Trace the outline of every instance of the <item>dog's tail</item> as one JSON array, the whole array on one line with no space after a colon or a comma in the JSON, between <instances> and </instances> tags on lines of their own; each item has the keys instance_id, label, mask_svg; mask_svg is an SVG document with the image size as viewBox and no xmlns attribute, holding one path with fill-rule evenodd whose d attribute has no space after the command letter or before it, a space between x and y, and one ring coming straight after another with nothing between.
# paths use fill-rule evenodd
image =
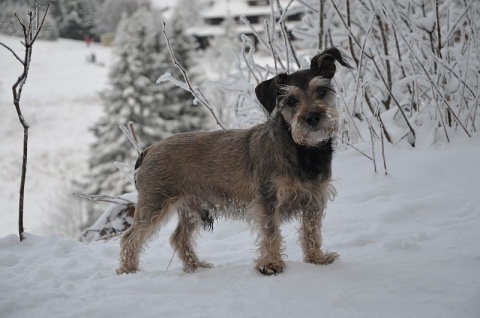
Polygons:
<instances>
[{"instance_id":1,"label":"dog's tail","mask_svg":"<svg viewBox=\"0 0 480 318\"><path fill-rule=\"evenodd\" d=\"M141 165L144 159L144 158L148 152L150 148L151 147L147 147L146 149L141 152L135 164L135 166L134 168L136 172Z\"/></svg>"},{"instance_id":2,"label":"dog's tail","mask_svg":"<svg viewBox=\"0 0 480 318\"><path fill-rule=\"evenodd\" d=\"M141 152L135 164L134 169L134 178L135 186L138 190L137 181L137 172L141 165L144 159L150 148L151 147L147 147L146 149Z\"/></svg>"}]
</instances>

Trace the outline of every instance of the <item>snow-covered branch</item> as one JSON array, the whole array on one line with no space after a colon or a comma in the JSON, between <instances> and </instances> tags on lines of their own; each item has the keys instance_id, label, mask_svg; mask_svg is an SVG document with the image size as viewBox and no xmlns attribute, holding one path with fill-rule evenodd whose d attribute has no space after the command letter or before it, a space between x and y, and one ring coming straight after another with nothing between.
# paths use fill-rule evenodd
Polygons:
<instances>
[{"instance_id":1,"label":"snow-covered branch","mask_svg":"<svg viewBox=\"0 0 480 318\"><path fill-rule=\"evenodd\" d=\"M190 80L186 71L179 62L176 58L171 45L170 46L170 41L168 36L166 32L166 24L167 23L163 22L163 33L166 40L167 46L175 67L177 67L180 71L188 88L188 90L195 98L199 102L205 107L207 108L214 118L218 126L225 130L225 126L221 123L219 119L215 113L212 107L205 98L203 94L199 92L199 88L192 85Z\"/></svg>"}]
</instances>

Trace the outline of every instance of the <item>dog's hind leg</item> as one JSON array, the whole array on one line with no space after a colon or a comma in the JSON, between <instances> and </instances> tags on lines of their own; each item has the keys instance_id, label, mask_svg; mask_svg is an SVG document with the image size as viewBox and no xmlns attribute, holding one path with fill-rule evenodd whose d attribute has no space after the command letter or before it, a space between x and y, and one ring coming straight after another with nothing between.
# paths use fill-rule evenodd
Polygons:
<instances>
[{"instance_id":1,"label":"dog's hind leg","mask_svg":"<svg viewBox=\"0 0 480 318\"><path fill-rule=\"evenodd\" d=\"M165 200L158 199L149 201L139 196L134 216L134 221L130 228L122 235L120 242L120 266L117 270L117 274L130 273L134 273L138 271L139 267L139 260L140 254L146 242L159 228L159 224L164 221L169 213L169 204L166 204Z\"/></svg>"},{"instance_id":2,"label":"dog's hind leg","mask_svg":"<svg viewBox=\"0 0 480 318\"><path fill-rule=\"evenodd\" d=\"M199 260L195 250L195 239L197 238L201 221L200 212L192 210L186 206L181 206L178 210L178 218L179 216L178 224L170 239L170 243L181 259L184 265L184 272L193 272L200 267L205 268L213 267L213 265Z\"/></svg>"},{"instance_id":3,"label":"dog's hind leg","mask_svg":"<svg viewBox=\"0 0 480 318\"><path fill-rule=\"evenodd\" d=\"M325 252L321 250L322 241L321 232L321 224L323 215L323 211L313 210L306 210L302 212L302 217L300 231L300 240L304 256L304 261L307 263L311 263L319 265L324 265L332 263L339 255L336 253Z\"/></svg>"}]
</instances>

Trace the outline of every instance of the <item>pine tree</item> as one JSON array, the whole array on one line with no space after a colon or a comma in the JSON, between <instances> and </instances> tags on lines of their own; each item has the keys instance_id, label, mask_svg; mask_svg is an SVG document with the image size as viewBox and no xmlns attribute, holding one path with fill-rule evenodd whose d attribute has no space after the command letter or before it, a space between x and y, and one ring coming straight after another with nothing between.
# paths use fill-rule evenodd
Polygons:
<instances>
[{"instance_id":1,"label":"pine tree","mask_svg":"<svg viewBox=\"0 0 480 318\"><path fill-rule=\"evenodd\" d=\"M97 11L95 22L97 32L100 34L110 33L114 34L120 21L124 15L131 16L138 9L139 5L139 1L135 0L106 0L99 8ZM145 2L141 4L145 6Z\"/></svg>"},{"instance_id":2,"label":"pine tree","mask_svg":"<svg viewBox=\"0 0 480 318\"><path fill-rule=\"evenodd\" d=\"M63 0L60 7L62 15L60 25L60 36L64 38L82 40L86 37L92 37L96 36L95 29L95 4L94 0Z\"/></svg>"}]
</instances>

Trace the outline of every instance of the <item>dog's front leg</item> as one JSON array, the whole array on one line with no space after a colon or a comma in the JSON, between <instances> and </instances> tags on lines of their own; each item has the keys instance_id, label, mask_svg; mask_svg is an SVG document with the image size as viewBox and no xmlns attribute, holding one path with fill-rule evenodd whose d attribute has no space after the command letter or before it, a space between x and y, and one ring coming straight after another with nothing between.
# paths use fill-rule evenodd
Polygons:
<instances>
[{"instance_id":1,"label":"dog's front leg","mask_svg":"<svg viewBox=\"0 0 480 318\"><path fill-rule=\"evenodd\" d=\"M282 249L282 237L280 229L280 222L278 210L276 208L275 200L270 200L266 199L258 210L257 221L256 219L259 238L258 236L259 244L259 257L256 261L256 267L263 275L274 275L283 272L285 265L281 255Z\"/></svg>"},{"instance_id":2,"label":"dog's front leg","mask_svg":"<svg viewBox=\"0 0 480 318\"><path fill-rule=\"evenodd\" d=\"M302 217L300 231L300 240L304 256L304 261L307 263L311 263L319 265L324 265L332 263L339 255L336 253L325 252L321 250L322 241L321 230L323 211L324 210L319 208L311 209L306 208L302 213Z\"/></svg>"}]
</instances>

